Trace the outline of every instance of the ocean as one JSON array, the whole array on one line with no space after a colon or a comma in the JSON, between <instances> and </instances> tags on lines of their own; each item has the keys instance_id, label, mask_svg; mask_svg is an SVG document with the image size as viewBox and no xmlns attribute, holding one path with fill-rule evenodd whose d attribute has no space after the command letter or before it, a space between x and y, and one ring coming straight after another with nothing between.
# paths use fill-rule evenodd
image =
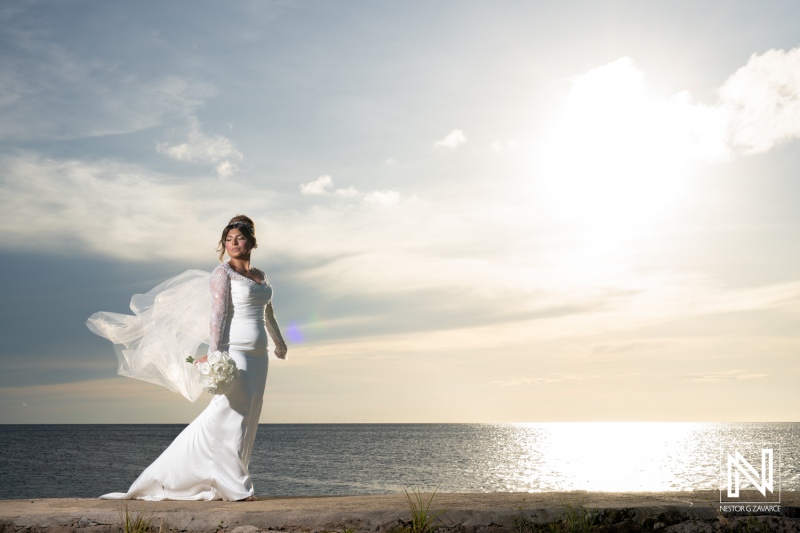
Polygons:
<instances>
[{"instance_id":1,"label":"ocean","mask_svg":"<svg viewBox=\"0 0 800 533\"><path fill-rule=\"evenodd\" d=\"M630 491L671 491L718 490L724 481L726 450L743 450L747 461L762 472L760 449L768 446L774 450L775 483L780 490L800 491L800 423L539 423L531 424L261 424L249 467L258 496L307 496L397 493L405 489L451 492ZM107 492L125 491L141 471L160 454L186 425L0 425L0 499L96 497Z\"/></svg>"}]
</instances>

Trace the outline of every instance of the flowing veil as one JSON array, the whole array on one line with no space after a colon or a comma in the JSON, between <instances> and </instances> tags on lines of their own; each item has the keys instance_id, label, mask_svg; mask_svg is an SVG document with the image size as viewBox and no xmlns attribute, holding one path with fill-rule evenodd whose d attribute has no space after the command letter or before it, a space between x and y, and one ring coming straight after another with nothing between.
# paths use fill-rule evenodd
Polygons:
<instances>
[{"instance_id":1,"label":"flowing veil","mask_svg":"<svg viewBox=\"0 0 800 533\"><path fill-rule=\"evenodd\" d=\"M114 345L119 364L118 374L160 385L180 394L193 402L203 393L203 385L198 369L185 361L188 356L198 357L205 354L209 340L209 320L211 309L210 273L199 270L189 270L160 284L145 294L137 294L132 297L130 307L135 315L101 312L93 314L87 321L87 327L94 333L111 341Z\"/></svg>"}]
</instances>

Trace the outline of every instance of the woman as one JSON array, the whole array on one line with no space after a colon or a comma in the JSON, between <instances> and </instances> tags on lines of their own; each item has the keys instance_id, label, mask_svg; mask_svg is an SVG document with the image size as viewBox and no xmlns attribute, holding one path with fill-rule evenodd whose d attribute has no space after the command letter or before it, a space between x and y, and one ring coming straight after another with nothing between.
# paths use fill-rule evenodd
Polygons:
<instances>
[{"instance_id":1,"label":"woman","mask_svg":"<svg viewBox=\"0 0 800 533\"><path fill-rule=\"evenodd\" d=\"M272 290L263 271L250 266L250 253L257 245L254 222L249 218L239 214L224 228L219 244L220 264L210 275L211 307L209 339L209 352L227 351L238 367L238 378L225 394L215 396L209 405L137 479L126 493L105 494L102 499L185 500L228 500L239 501L255 499L248 466L262 405L268 366L268 333L275 343L275 356L285 359L287 347L274 316L271 300ZM101 330L94 315L89 321L91 331ZM229 257L229 262L222 262L226 252ZM207 355L194 363L202 363ZM104 330L101 335L111 338Z\"/></svg>"}]
</instances>

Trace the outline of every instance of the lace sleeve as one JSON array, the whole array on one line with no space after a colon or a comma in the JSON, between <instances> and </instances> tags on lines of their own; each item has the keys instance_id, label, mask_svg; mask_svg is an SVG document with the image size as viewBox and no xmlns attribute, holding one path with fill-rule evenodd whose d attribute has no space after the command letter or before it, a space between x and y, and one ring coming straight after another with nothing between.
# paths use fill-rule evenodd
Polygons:
<instances>
[{"instance_id":1,"label":"lace sleeve","mask_svg":"<svg viewBox=\"0 0 800 533\"><path fill-rule=\"evenodd\" d=\"M211 296L212 300L211 304L210 325L209 335L210 339L209 344L209 353L218 351L223 333L228 311L228 304L230 293L230 281L225 269L217 267L213 272L210 279Z\"/></svg>"}]
</instances>

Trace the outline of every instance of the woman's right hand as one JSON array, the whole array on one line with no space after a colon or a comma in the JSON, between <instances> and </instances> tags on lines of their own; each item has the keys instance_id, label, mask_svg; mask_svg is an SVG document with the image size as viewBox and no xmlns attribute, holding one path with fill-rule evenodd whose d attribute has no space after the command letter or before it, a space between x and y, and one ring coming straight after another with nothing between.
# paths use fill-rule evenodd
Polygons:
<instances>
[{"instance_id":1,"label":"woman's right hand","mask_svg":"<svg viewBox=\"0 0 800 533\"><path fill-rule=\"evenodd\" d=\"M193 360L193 364L197 365L202 363L207 362L208 358L208 354L207 354L201 358L197 359L194 362Z\"/></svg>"}]
</instances>

